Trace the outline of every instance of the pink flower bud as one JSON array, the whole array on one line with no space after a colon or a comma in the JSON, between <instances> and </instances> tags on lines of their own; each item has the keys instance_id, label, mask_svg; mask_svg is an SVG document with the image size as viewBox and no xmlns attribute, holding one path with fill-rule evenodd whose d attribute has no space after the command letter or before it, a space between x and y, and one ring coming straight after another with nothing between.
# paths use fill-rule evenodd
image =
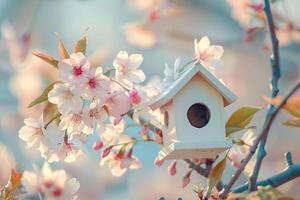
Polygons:
<instances>
[{"instance_id":1,"label":"pink flower bud","mask_svg":"<svg viewBox=\"0 0 300 200\"><path fill-rule=\"evenodd\" d=\"M99 140L97 141L93 144L93 148L95 151L100 150L103 146L103 142Z\"/></svg>"},{"instance_id":2,"label":"pink flower bud","mask_svg":"<svg viewBox=\"0 0 300 200\"><path fill-rule=\"evenodd\" d=\"M170 176L174 176L176 173L176 160L172 162L168 167L168 173Z\"/></svg>"},{"instance_id":3,"label":"pink flower bud","mask_svg":"<svg viewBox=\"0 0 300 200\"><path fill-rule=\"evenodd\" d=\"M164 161L165 160L158 158L160 157L156 157L154 161L154 164L160 167L162 165Z\"/></svg>"},{"instance_id":4,"label":"pink flower bud","mask_svg":"<svg viewBox=\"0 0 300 200\"><path fill-rule=\"evenodd\" d=\"M101 157L104 158L109 155L110 152L113 147L113 145L112 145L108 147L103 150L102 153Z\"/></svg>"},{"instance_id":5,"label":"pink flower bud","mask_svg":"<svg viewBox=\"0 0 300 200\"><path fill-rule=\"evenodd\" d=\"M133 89L134 90L130 91L129 95L130 99L130 102L133 104L139 104L141 101L141 97L139 95L137 90Z\"/></svg>"},{"instance_id":6,"label":"pink flower bud","mask_svg":"<svg viewBox=\"0 0 300 200\"><path fill-rule=\"evenodd\" d=\"M183 177L182 186L183 188L187 186L190 182L190 176L192 171L191 170Z\"/></svg>"}]
</instances>

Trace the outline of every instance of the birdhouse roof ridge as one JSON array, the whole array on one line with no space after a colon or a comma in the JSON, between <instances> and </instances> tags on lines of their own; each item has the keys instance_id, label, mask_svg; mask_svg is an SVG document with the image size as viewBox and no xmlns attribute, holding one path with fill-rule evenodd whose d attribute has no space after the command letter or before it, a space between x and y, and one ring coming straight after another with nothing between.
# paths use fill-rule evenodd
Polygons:
<instances>
[{"instance_id":1,"label":"birdhouse roof ridge","mask_svg":"<svg viewBox=\"0 0 300 200\"><path fill-rule=\"evenodd\" d=\"M173 82L171 86L170 86L163 92L150 104L150 108L154 110L166 104L192 79L195 75L199 73L206 81L222 95L224 103L224 107L225 106L229 105L237 99L237 96L229 89L216 77L204 67L202 65L198 64L198 65L192 67L183 72L178 79Z\"/></svg>"}]
</instances>

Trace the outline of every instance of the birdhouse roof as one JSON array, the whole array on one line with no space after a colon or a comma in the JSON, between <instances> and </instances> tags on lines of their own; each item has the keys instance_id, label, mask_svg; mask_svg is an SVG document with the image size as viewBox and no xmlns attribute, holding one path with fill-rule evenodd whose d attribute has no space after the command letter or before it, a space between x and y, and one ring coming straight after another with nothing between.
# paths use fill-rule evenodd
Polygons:
<instances>
[{"instance_id":1,"label":"birdhouse roof","mask_svg":"<svg viewBox=\"0 0 300 200\"><path fill-rule=\"evenodd\" d=\"M177 80L162 93L150 104L151 109L155 110L156 109L166 104L198 73L214 88L218 91L223 98L224 103L224 107L230 104L236 100L237 99L236 95L232 92L219 80L210 72L204 67L201 65L197 65L183 72Z\"/></svg>"}]
</instances>

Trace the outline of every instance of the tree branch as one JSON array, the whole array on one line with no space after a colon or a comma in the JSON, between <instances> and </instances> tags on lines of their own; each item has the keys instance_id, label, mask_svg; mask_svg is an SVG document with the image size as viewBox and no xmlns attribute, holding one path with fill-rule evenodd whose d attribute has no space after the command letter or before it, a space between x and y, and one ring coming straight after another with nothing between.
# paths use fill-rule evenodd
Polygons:
<instances>
[{"instance_id":1,"label":"tree branch","mask_svg":"<svg viewBox=\"0 0 300 200\"><path fill-rule=\"evenodd\" d=\"M268 133L274 120L282 107L284 106L286 102L300 87L300 80L282 101L275 109L270 111L270 117L267 118L264 126L262 130L258 136L255 140L253 144L250 148L250 150L242 162L240 166L225 187L220 196L223 200L229 192L233 185L244 170L246 166L254 154L260 142Z\"/></svg>"},{"instance_id":2,"label":"tree branch","mask_svg":"<svg viewBox=\"0 0 300 200\"><path fill-rule=\"evenodd\" d=\"M286 183L298 177L300 177L300 165L298 164L293 164L292 157L290 152L289 152L285 154L287 162L287 167L277 174L271 177L265 179L256 183L257 186L265 186L270 185L273 187L277 187ZM240 193L246 191L248 187L248 183L244 184L244 185L237 188L232 191L235 193Z\"/></svg>"},{"instance_id":3,"label":"tree branch","mask_svg":"<svg viewBox=\"0 0 300 200\"><path fill-rule=\"evenodd\" d=\"M271 40L272 46L272 54L270 57L271 66L272 72L272 77L270 81L271 92L271 96L272 98L276 97L279 91L278 86L278 81L280 77L280 60L279 53L278 40L276 36L272 13L269 0L265 0L264 3L264 9L268 28ZM267 140L268 134L268 130L265 135L262 139L260 143L257 155L257 159L252 173L249 178L249 191L253 191L257 189L256 184L260 168L263 160L267 153L265 149L265 147ZM273 110L274 110L274 106L269 104L269 108L264 122L263 128L264 127Z\"/></svg>"}]
</instances>

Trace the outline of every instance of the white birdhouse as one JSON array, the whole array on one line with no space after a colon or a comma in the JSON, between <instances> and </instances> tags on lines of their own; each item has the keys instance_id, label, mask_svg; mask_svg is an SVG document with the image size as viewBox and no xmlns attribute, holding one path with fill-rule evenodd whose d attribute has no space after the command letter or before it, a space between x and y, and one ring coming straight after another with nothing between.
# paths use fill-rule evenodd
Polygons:
<instances>
[{"instance_id":1,"label":"white birdhouse","mask_svg":"<svg viewBox=\"0 0 300 200\"><path fill-rule=\"evenodd\" d=\"M161 94L157 98L150 106L153 111L159 107L164 116L163 131L163 138L164 146L159 153L161 159L174 159L197 158L213 158L220 153L231 147L231 142L225 139L225 126L224 107L234 102L237 98L230 90L203 66L197 65L187 70L169 87Z\"/></svg>"}]
</instances>

